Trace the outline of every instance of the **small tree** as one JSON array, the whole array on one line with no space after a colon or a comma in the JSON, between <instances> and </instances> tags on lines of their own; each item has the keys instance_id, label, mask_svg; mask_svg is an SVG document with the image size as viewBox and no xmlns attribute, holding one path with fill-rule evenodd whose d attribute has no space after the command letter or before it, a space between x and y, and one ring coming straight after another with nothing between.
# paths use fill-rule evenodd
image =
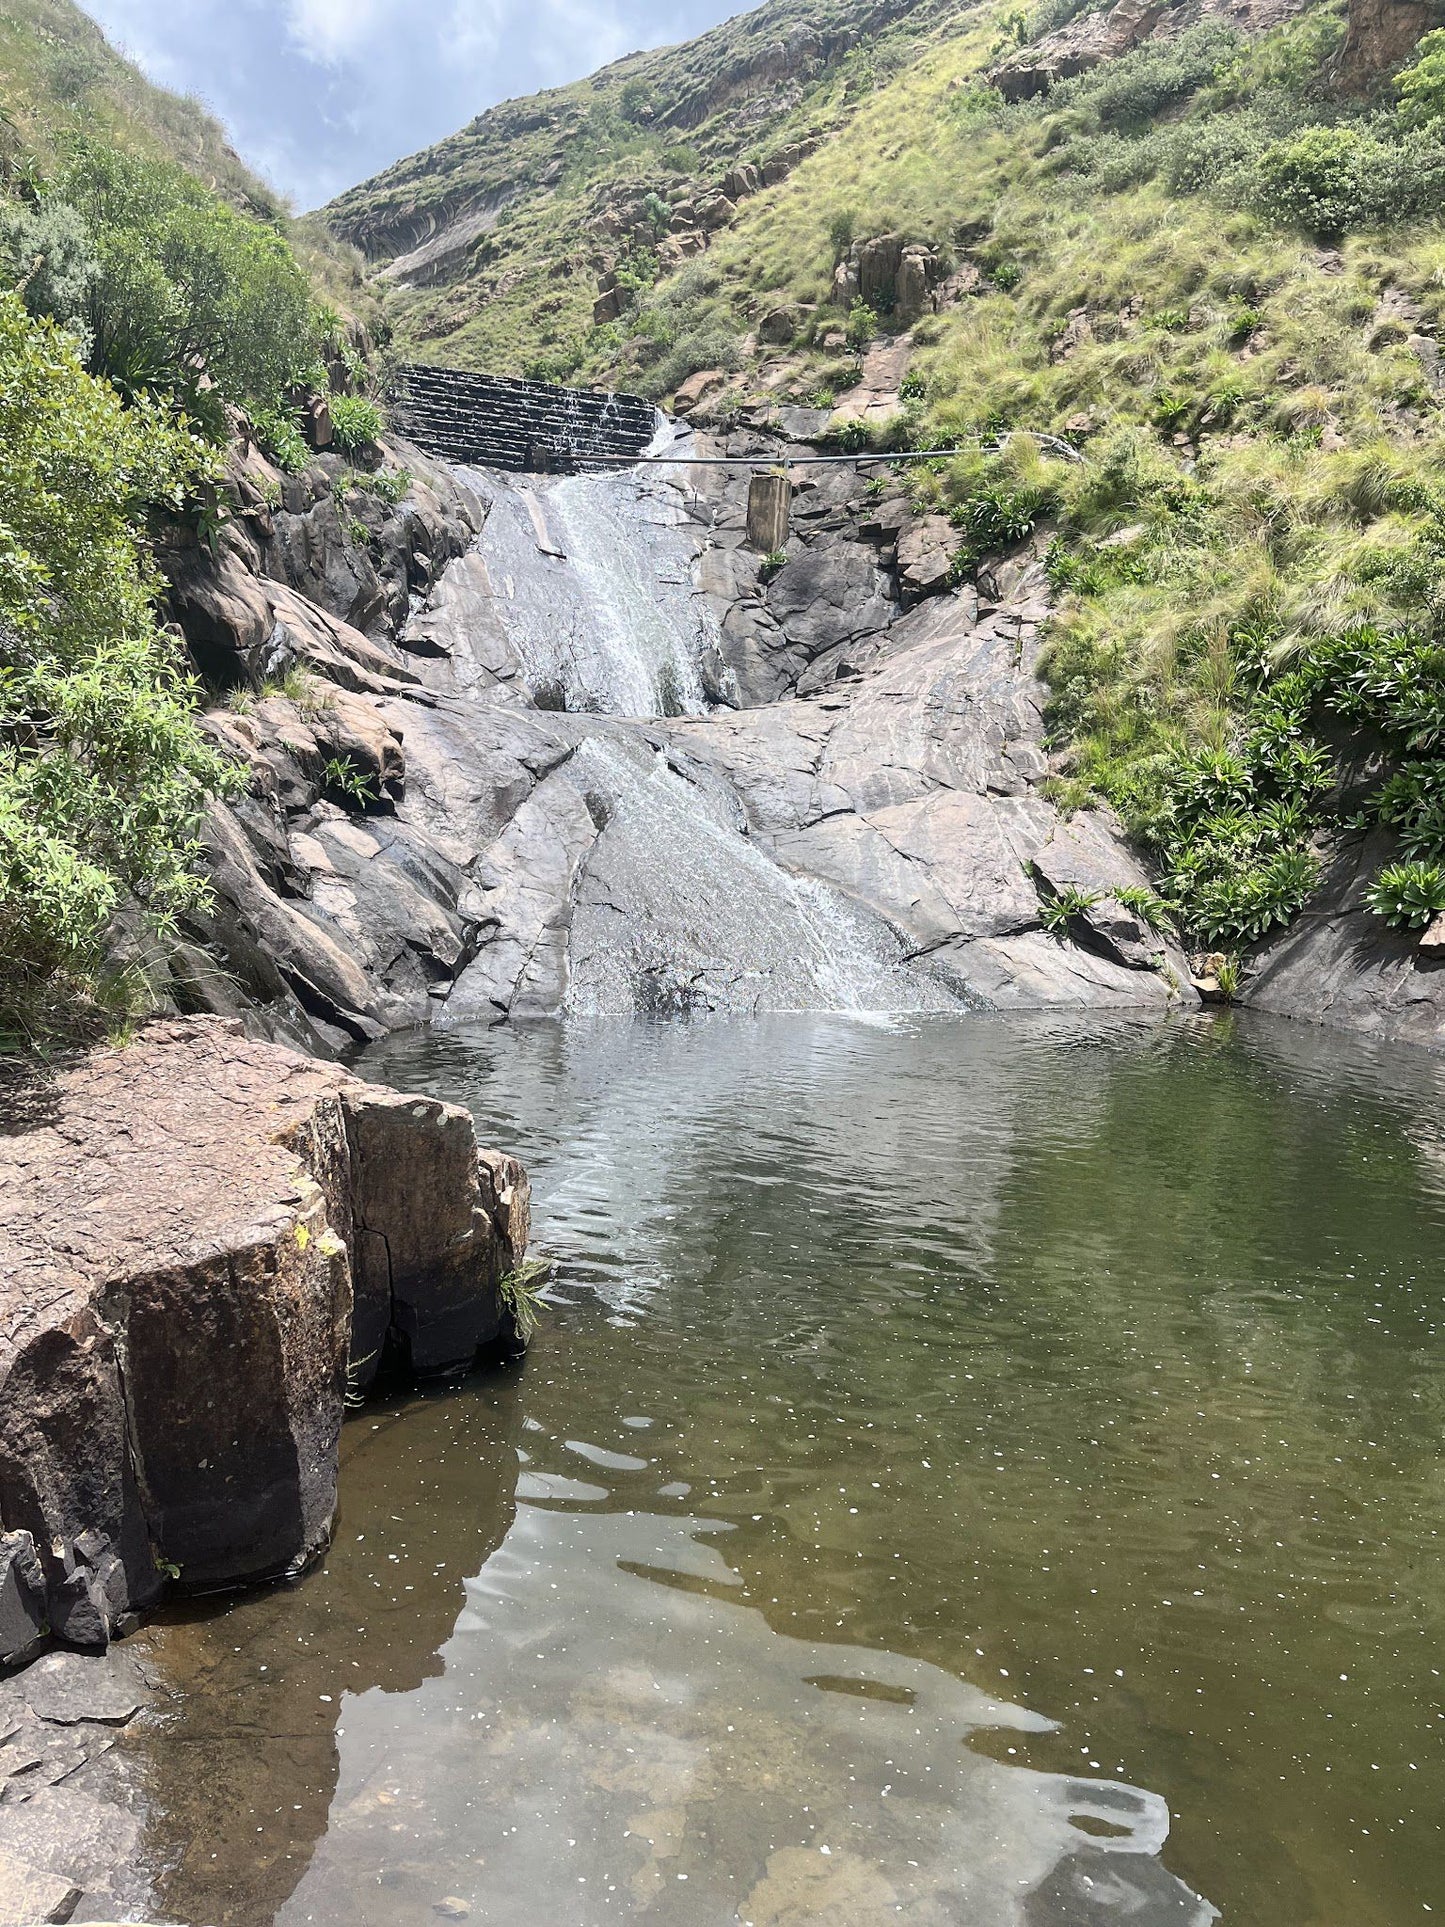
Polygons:
<instances>
[{"instance_id":1,"label":"small tree","mask_svg":"<svg viewBox=\"0 0 1445 1927\"><path fill-rule=\"evenodd\" d=\"M1445 113L1445 30L1435 30L1425 35L1416 46L1414 63L1395 77L1402 117L1415 126L1439 120Z\"/></svg>"},{"instance_id":2,"label":"small tree","mask_svg":"<svg viewBox=\"0 0 1445 1927\"><path fill-rule=\"evenodd\" d=\"M166 392L194 415L215 416L211 395L239 404L276 405L288 384L311 374L320 348L309 288L284 236L237 213L174 164L82 140L48 192L50 202L70 205L84 223L96 261L85 303L91 372L107 376L127 397Z\"/></svg>"}]
</instances>

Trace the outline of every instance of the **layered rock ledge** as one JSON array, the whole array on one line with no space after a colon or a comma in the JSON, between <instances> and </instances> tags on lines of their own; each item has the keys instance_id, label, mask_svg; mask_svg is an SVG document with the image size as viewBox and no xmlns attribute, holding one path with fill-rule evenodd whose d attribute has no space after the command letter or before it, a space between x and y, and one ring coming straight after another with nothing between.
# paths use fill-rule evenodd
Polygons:
<instances>
[{"instance_id":1,"label":"layered rock ledge","mask_svg":"<svg viewBox=\"0 0 1445 1927\"><path fill-rule=\"evenodd\" d=\"M47 1634L94 1649L173 1580L197 1590L258 1580L301 1566L325 1545L335 1502L338 1440L348 1391L363 1390L389 1358L421 1375L463 1370L486 1350L517 1345L501 1283L526 1252L528 1180L515 1159L477 1148L470 1115L453 1105L376 1088L341 1069L244 1036L236 1022L200 1019L152 1024L130 1047L99 1051L42 1077L15 1071L0 1086L0 1664L27 1657Z\"/></svg>"}]
</instances>

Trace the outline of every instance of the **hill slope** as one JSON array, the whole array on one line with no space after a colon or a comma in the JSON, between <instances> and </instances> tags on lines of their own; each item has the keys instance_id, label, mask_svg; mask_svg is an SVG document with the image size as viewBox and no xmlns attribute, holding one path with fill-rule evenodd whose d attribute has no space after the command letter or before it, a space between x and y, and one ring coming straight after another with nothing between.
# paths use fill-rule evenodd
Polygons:
<instances>
[{"instance_id":1,"label":"hill slope","mask_svg":"<svg viewBox=\"0 0 1445 1927\"><path fill-rule=\"evenodd\" d=\"M582 82L492 108L455 135L342 196L323 212L333 230L362 249L389 289L388 311L403 345L454 365L564 374L581 365L601 279L616 270L624 290L647 284L703 246L706 233L729 218L738 195L780 179L846 120L882 75L902 71L922 45L968 11L940 0L772 0L680 47L629 56Z\"/></svg>"},{"instance_id":2,"label":"hill slope","mask_svg":"<svg viewBox=\"0 0 1445 1927\"><path fill-rule=\"evenodd\" d=\"M793 30L795 12L770 6L684 49L621 64L581 88L500 109L404 168L413 202L388 178L344 199L331 218L371 251L412 247L389 271L403 341L426 356L563 370L669 398L703 418L861 445L977 448L909 471L911 512L936 516L934 587L967 582L985 557L1027 541L1046 558L1057 602L1048 651L1056 794L1112 802L1159 869L1159 910L1200 947L1247 948L1288 923L1322 888L1445 955L1445 490L1441 490L1445 243L1438 220L1445 174L1445 36L1414 43L1437 19L1430 0L1121 0L1106 11L1053 0L1029 21L998 8L900 13L883 29L855 14L852 48L755 83L688 85L706 53ZM571 142L513 203L474 157L503 153L508 127ZM616 126L629 87L672 85L621 145L576 138L589 94ZM665 197L663 133L696 122L695 173ZM424 194L445 205L450 241L429 258L414 221ZM558 255L544 239L562 215L584 242ZM577 313L587 270L597 274L594 315ZM760 119L762 168L747 166ZM466 223L496 222L479 242Z\"/></svg>"},{"instance_id":3,"label":"hill slope","mask_svg":"<svg viewBox=\"0 0 1445 1927\"><path fill-rule=\"evenodd\" d=\"M48 173L67 137L79 130L126 150L173 159L229 204L255 219L282 226L314 280L334 298L354 307L364 296L359 260L319 220L293 217L281 197L242 160L223 127L198 101L155 85L109 44L100 28L71 0L10 0L0 15L0 179Z\"/></svg>"}]
</instances>

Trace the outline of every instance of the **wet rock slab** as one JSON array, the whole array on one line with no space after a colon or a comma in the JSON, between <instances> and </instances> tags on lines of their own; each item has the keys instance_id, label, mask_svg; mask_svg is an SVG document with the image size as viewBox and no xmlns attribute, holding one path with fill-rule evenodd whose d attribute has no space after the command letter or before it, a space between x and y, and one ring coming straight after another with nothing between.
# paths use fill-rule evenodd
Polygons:
<instances>
[{"instance_id":1,"label":"wet rock slab","mask_svg":"<svg viewBox=\"0 0 1445 1927\"><path fill-rule=\"evenodd\" d=\"M245 1037L237 1025L214 1019L153 1024L131 1047L97 1052L38 1079L14 1073L0 1091L0 1519L5 1535L0 1579L1 1664L27 1657L43 1626L76 1647L98 1648L173 1577L198 1588L250 1581L298 1567L325 1544L335 1503L337 1446L349 1376L364 1385L389 1351L422 1373L461 1369L511 1334L499 1284L526 1246L526 1177L512 1159L477 1150L469 1115L456 1107L373 1088L342 1070ZM48 1717L63 1723L72 1683L62 1668L39 1678ZM111 1717L81 1705L79 1721Z\"/></svg>"}]
</instances>

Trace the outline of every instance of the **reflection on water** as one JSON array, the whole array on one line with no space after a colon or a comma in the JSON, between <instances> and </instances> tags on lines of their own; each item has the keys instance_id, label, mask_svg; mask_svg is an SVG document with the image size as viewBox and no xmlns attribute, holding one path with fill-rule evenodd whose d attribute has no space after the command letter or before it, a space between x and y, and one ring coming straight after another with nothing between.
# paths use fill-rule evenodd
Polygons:
<instances>
[{"instance_id":1,"label":"reflection on water","mask_svg":"<svg viewBox=\"0 0 1445 1927\"><path fill-rule=\"evenodd\" d=\"M162 1903L189 1920L761 1923L1183 1923L1225 1919L1364 1927L1418 1920L1442 1892L1440 1250L1445 1201L1440 1064L1256 1023L927 1020L890 1029L804 1018L670 1027L620 1024L390 1040L366 1068L473 1104L486 1135L527 1155L561 1279L539 1345L523 1370L352 1423L334 1553L302 1586L159 1626L145 1637L181 1695L165 1725L128 1736L146 1754Z\"/></svg>"}]
</instances>

